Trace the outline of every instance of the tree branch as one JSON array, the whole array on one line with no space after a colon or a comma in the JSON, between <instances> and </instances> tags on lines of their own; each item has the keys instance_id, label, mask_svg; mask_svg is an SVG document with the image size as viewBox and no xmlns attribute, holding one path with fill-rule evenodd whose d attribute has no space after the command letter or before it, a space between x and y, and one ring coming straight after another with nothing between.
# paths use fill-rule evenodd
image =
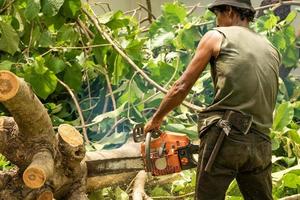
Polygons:
<instances>
[{"instance_id":1,"label":"tree branch","mask_svg":"<svg viewBox=\"0 0 300 200\"><path fill-rule=\"evenodd\" d=\"M297 195L294 195L282 198L279 200L299 200L300 198L300 194L295 194Z\"/></svg>"},{"instance_id":2,"label":"tree branch","mask_svg":"<svg viewBox=\"0 0 300 200\"><path fill-rule=\"evenodd\" d=\"M149 199L148 195L145 192L145 184L147 180L147 173L143 170L137 174L137 175L134 182L133 188L132 199L135 200L143 200L145 196L148 200Z\"/></svg>"},{"instance_id":3,"label":"tree branch","mask_svg":"<svg viewBox=\"0 0 300 200\"><path fill-rule=\"evenodd\" d=\"M128 56L121 47L118 46L107 32L100 26L95 14L93 13L94 16L92 16L89 12L84 9L81 10L88 16L88 17L95 26L100 34L111 44L112 44L113 48L128 62L134 69L136 71L148 82L160 91L166 94L168 91L164 88L162 87L154 81L142 70L136 65L132 59L128 57ZM189 108L196 111L201 111L204 109L203 108L185 101L182 104Z\"/></svg>"},{"instance_id":4,"label":"tree branch","mask_svg":"<svg viewBox=\"0 0 300 200\"><path fill-rule=\"evenodd\" d=\"M271 8L283 5L298 5L298 6L300 5L300 1L281 1L278 3L272 4L264 6L256 7L255 9L256 11L263 10L270 8Z\"/></svg>"},{"instance_id":5,"label":"tree branch","mask_svg":"<svg viewBox=\"0 0 300 200\"><path fill-rule=\"evenodd\" d=\"M65 87L71 96L74 102L78 113L81 121L83 135L85 139L86 144L90 144L90 142L87 135L87 132L84 119L81 108L75 95L69 86L59 79L58 80L58 81L61 85Z\"/></svg>"},{"instance_id":6,"label":"tree branch","mask_svg":"<svg viewBox=\"0 0 300 200\"><path fill-rule=\"evenodd\" d=\"M146 0L147 7L149 11L148 14L148 19L150 23L152 23L152 19L154 15L153 16L152 9L151 0Z\"/></svg>"},{"instance_id":7,"label":"tree branch","mask_svg":"<svg viewBox=\"0 0 300 200\"><path fill-rule=\"evenodd\" d=\"M156 18L154 14L152 13L152 9L150 0L145 0L147 1L147 7L144 6L143 4L139 3L137 4L148 13L148 18L151 23L152 21L152 17L155 21L156 19ZM148 5L148 2L150 4ZM149 8L148 6L149 6L150 6ZM149 17L150 15L150 19Z\"/></svg>"}]
</instances>

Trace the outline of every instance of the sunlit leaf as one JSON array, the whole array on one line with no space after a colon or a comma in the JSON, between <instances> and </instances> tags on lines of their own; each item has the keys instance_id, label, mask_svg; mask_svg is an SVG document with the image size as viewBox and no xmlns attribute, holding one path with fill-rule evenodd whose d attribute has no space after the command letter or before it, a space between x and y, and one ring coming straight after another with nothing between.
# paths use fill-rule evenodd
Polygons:
<instances>
[{"instance_id":1,"label":"sunlit leaf","mask_svg":"<svg viewBox=\"0 0 300 200\"><path fill-rule=\"evenodd\" d=\"M43 0L42 3L42 10L44 14L48 16L52 16L56 15L63 4L64 2L64 0Z\"/></svg>"},{"instance_id":2,"label":"sunlit leaf","mask_svg":"<svg viewBox=\"0 0 300 200\"><path fill-rule=\"evenodd\" d=\"M17 33L12 27L12 26L2 21L0 21L0 30L1 34L0 43L0 50L10 53L12 55L17 51L19 50L19 41L20 39Z\"/></svg>"},{"instance_id":3,"label":"sunlit leaf","mask_svg":"<svg viewBox=\"0 0 300 200\"><path fill-rule=\"evenodd\" d=\"M39 12L40 12L41 7L40 0L27 0L27 5L28 5L24 12L26 18L30 21L37 17Z\"/></svg>"},{"instance_id":4,"label":"sunlit leaf","mask_svg":"<svg viewBox=\"0 0 300 200\"><path fill-rule=\"evenodd\" d=\"M275 117L273 125L273 129L276 130L281 130L288 125L292 121L294 113L294 109L291 103L289 102L285 102L281 104L280 104L276 110L275 115Z\"/></svg>"}]
</instances>

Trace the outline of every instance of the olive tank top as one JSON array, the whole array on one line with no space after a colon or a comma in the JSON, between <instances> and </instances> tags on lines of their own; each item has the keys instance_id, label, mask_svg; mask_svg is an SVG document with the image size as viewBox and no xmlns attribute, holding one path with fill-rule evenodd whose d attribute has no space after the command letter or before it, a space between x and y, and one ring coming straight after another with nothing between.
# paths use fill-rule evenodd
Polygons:
<instances>
[{"instance_id":1,"label":"olive tank top","mask_svg":"<svg viewBox=\"0 0 300 200\"><path fill-rule=\"evenodd\" d=\"M264 37L247 28L238 26L214 28L224 36L221 46L220 52L217 58L211 60L211 73L213 80L215 92L214 101L203 113L228 110L232 110L239 111L245 114L249 114L253 116L253 128L262 133L268 134L273 122L273 112L275 107L278 87L279 66L281 62L281 58L279 53L271 43Z\"/></svg>"}]
</instances>

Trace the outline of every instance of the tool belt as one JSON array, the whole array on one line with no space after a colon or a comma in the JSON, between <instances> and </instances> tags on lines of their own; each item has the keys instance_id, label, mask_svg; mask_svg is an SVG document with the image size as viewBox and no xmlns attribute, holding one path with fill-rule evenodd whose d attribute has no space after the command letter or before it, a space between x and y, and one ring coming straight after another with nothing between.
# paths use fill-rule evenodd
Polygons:
<instances>
[{"instance_id":1,"label":"tool belt","mask_svg":"<svg viewBox=\"0 0 300 200\"><path fill-rule=\"evenodd\" d=\"M220 117L219 117L213 120L209 123L207 127L202 128L200 132L200 138L205 134L206 130L214 124L221 129L221 133L219 135L212 152L210 156L206 166L205 167L205 171L210 172L215 159L218 153L219 152L225 136L228 136L233 128L237 130L243 134L248 134L253 120L251 115L246 115L237 111L227 110L220 119Z\"/></svg>"}]
</instances>

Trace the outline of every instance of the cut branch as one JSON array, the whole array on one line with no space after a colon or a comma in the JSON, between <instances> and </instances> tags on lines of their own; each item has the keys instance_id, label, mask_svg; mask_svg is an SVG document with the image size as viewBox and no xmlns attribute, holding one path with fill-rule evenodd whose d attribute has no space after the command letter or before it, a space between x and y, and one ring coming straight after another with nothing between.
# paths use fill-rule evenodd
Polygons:
<instances>
[{"instance_id":1,"label":"cut branch","mask_svg":"<svg viewBox=\"0 0 300 200\"><path fill-rule=\"evenodd\" d=\"M96 15L93 12L93 16L87 11L84 9L81 10L88 16L88 17L95 26L98 31L113 47L134 69L136 71L148 82L160 91L166 94L168 91L164 88L162 87L154 81L142 70L137 66L134 62L125 52L118 44L116 44L109 34L103 29L97 19ZM189 108L196 111L201 111L204 109L203 108L185 101L182 104Z\"/></svg>"},{"instance_id":2,"label":"cut branch","mask_svg":"<svg viewBox=\"0 0 300 200\"><path fill-rule=\"evenodd\" d=\"M32 189L34 189L41 188L48 179L53 175L54 169L54 161L52 155L49 151L43 151L45 152L40 152L35 155L34 155L32 163L28 167L23 174L23 180L26 186Z\"/></svg>"}]
</instances>

